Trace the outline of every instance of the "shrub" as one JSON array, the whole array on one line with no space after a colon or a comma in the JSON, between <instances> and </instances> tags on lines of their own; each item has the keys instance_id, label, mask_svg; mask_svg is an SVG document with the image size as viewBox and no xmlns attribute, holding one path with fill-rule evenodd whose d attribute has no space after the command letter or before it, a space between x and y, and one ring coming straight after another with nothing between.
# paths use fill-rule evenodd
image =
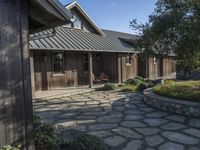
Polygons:
<instances>
[{"instance_id":1,"label":"shrub","mask_svg":"<svg viewBox=\"0 0 200 150\"><path fill-rule=\"evenodd\" d=\"M170 80L164 80L164 84L174 84L175 82L176 81Z\"/></svg>"},{"instance_id":2,"label":"shrub","mask_svg":"<svg viewBox=\"0 0 200 150\"><path fill-rule=\"evenodd\" d=\"M144 81L144 78L139 76L136 76L135 79L137 79L141 81Z\"/></svg>"},{"instance_id":3,"label":"shrub","mask_svg":"<svg viewBox=\"0 0 200 150\"><path fill-rule=\"evenodd\" d=\"M52 125L42 122L40 118L38 117L34 117L34 131L35 145L37 150L54 150L58 149L59 145L59 140L56 134L55 129Z\"/></svg>"},{"instance_id":4,"label":"shrub","mask_svg":"<svg viewBox=\"0 0 200 150\"><path fill-rule=\"evenodd\" d=\"M187 82L174 82L173 84L169 84L159 85L155 86L153 90L155 93L160 95L174 98L179 99L193 101L200 101L200 91L198 87L200 84L200 82L196 82L191 81Z\"/></svg>"},{"instance_id":5,"label":"shrub","mask_svg":"<svg viewBox=\"0 0 200 150\"><path fill-rule=\"evenodd\" d=\"M69 150L108 150L109 148L103 141L95 136L85 134L83 135L82 135L76 138L72 141L66 144L66 148Z\"/></svg>"},{"instance_id":6,"label":"shrub","mask_svg":"<svg viewBox=\"0 0 200 150\"><path fill-rule=\"evenodd\" d=\"M21 148L21 146L12 147L11 145L7 145L3 146L0 150L20 150Z\"/></svg>"},{"instance_id":7,"label":"shrub","mask_svg":"<svg viewBox=\"0 0 200 150\"><path fill-rule=\"evenodd\" d=\"M122 83L117 86L119 87L125 87L127 85L124 83Z\"/></svg>"},{"instance_id":8,"label":"shrub","mask_svg":"<svg viewBox=\"0 0 200 150\"><path fill-rule=\"evenodd\" d=\"M107 83L107 85L106 83L102 89L103 90L107 91L108 90L115 90L116 88L116 86L115 85L111 83Z\"/></svg>"},{"instance_id":9,"label":"shrub","mask_svg":"<svg viewBox=\"0 0 200 150\"><path fill-rule=\"evenodd\" d=\"M138 87L136 86L130 85L126 85L122 91L127 92L135 92L136 91Z\"/></svg>"}]
</instances>

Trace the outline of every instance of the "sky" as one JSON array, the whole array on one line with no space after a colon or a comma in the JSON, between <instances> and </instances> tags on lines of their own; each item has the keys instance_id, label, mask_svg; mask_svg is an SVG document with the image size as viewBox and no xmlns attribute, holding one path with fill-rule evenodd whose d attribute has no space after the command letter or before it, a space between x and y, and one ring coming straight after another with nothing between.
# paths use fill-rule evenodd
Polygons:
<instances>
[{"instance_id":1,"label":"sky","mask_svg":"<svg viewBox=\"0 0 200 150\"><path fill-rule=\"evenodd\" d=\"M96 24L99 28L112 30L129 33L134 33L134 31L129 27L130 23L131 20L136 19L140 23L144 23L148 21L148 17L153 11L155 7L155 4L157 0L76 0L90 17ZM69 3L73 1L74 0L60 0L64 5Z\"/></svg>"}]
</instances>

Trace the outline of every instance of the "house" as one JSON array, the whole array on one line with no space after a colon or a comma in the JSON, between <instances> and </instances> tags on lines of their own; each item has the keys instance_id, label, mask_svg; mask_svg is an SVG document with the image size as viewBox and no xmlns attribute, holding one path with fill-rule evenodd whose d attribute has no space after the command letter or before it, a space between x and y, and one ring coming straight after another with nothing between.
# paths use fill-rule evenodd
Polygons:
<instances>
[{"instance_id":1,"label":"house","mask_svg":"<svg viewBox=\"0 0 200 150\"><path fill-rule=\"evenodd\" d=\"M102 74L108 78L108 82L120 83L139 75L146 77L155 77L167 74L165 72L161 73L158 68L162 68L159 62L155 65L153 60L149 58L149 65L138 57L139 56L138 52L134 50L134 42L138 37L138 36L130 34L100 29L76 1L66 5L66 9L70 11L73 17L72 16L71 22L55 29L41 32L31 35L29 45L31 51L32 77L32 90L35 91L46 90L58 88L64 88L69 86L86 85L92 86L96 81L100 83L100 78ZM165 61L163 58L163 69L165 66ZM146 70L150 71L147 76Z\"/></svg>"},{"instance_id":2,"label":"house","mask_svg":"<svg viewBox=\"0 0 200 150\"><path fill-rule=\"evenodd\" d=\"M38 38L38 36L42 36L51 35L53 32L49 30L32 35L29 45L33 62L32 73L34 77L32 81L33 89L38 90L45 90L78 85L88 85L92 86L94 80L102 73L109 77L109 82L114 82L118 83L123 82L130 78L137 76L137 58L138 54L134 49L132 41L138 37L130 34L129 34L99 29L97 26L86 13L77 2L73 2L65 7L73 14L72 22L61 27L55 29L55 34L51 36L43 38Z\"/></svg>"}]
</instances>

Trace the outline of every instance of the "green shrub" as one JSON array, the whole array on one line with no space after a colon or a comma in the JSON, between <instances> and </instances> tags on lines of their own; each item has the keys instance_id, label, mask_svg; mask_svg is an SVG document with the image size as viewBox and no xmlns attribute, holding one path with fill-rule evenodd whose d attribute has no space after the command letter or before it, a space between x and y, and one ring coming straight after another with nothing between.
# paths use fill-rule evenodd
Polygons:
<instances>
[{"instance_id":1,"label":"green shrub","mask_svg":"<svg viewBox=\"0 0 200 150\"><path fill-rule=\"evenodd\" d=\"M122 91L127 92L135 92L136 91L138 87L136 86L130 85L126 85L122 90Z\"/></svg>"},{"instance_id":2,"label":"green shrub","mask_svg":"<svg viewBox=\"0 0 200 150\"><path fill-rule=\"evenodd\" d=\"M107 150L110 148L103 142L104 141L100 139L95 136L85 134L83 135L82 135L76 138L72 141L66 144L66 149L69 150Z\"/></svg>"},{"instance_id":3,"label":"green shrub","mask_svg":"<svg viewBox=\"0 0 200 150\"><path fill-rule=\"evenodd\" d=\"M55 129L52 125L42 122L40 118L38 117L34 117L34 133L35 145L37 150L54 150L58 149L59 145L59 140L56 134Z\"/></svg>"},{"instance_id":4,"label":"green shrub","mask_svg":"<svg viewBox=\"0 0 200 150\"><path fill-rule=\"evenodd\" d=\"M193 101L199 101L200 103L200 91L198 86L200 86L200 82L194 81L189 81L187 82L174 82L173 84L169 84L159 85L155 86L153 90L155 93L160 95L174 98L179 99Z\"/></svg>"},{"instance_id":5,"label":"green shrub","mask_svg":"<svg viewBox=\"0 0 200 150\"><path fill-rule=\"evenodd\" d=\"M137 79L141 81L144 81L144 78L139 76L136 76L135 79Z\"/></svg>"},{"instance_id":6,"label":"green shrub","mask_svg":"<svg viewBox=\"0 0 200 150\"><path fill-rule=\"evenodd\" d=\"M170 80L164 80L164 84L174 84L175 82L176 81Z\"/></svg>"},{"instance_id":7,"label":"green shrub","mask_svg":"<svg viewBox=\"0 0 200 150\"><path fill-rule=\"evenodd\" d=\"M110 90L115 90L116 88L116 86L115 85L111 83L106 83L108 84L105 84L103 88L101 89L105 91Z\"/></svg>"},{"instance_id":8,"label":"green shrub","mask_svg":"<svg viewBox=\"0 0 200 150\"><path fill-rule=\"evenodd\" d=\"M10 145L6 145L4 146L3 146L0 150L20 150L21 148L21 146L18 146L14 147Z\"/></svg>"},{"instance_id":9,"label":"green shrub","mask_svg":"<svg viewBox=\"0 0 200 150\"><path fill-rule=\"evenodd\" d=\"M117 86L119 87L125 87L127 85L124 83L122 83Z\"/></svg>"}]
</instances>

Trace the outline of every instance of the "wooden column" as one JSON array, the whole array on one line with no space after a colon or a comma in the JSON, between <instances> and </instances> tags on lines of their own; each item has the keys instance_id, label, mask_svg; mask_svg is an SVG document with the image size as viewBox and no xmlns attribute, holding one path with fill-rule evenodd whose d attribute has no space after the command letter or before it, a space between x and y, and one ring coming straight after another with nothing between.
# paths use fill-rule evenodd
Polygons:
<instances>
[{"instance_id":1,"label":"wooden column","mask_svg":"<svg viewBox=\"0 0 200 150\"><path fill-rule=\"evenodd\" d=\"M88 64L89 68L89 88L92 88L93 84L93 66L92 53L88 53L88 60L89 66Z\"/></svg>"},{"instance_id":2,"label":"wooden column","mask_svg":"<svg viewBox=\"0 0 200 150\"><path fill-rule=\"evenodd\" d=\"M118 70L117 68L118 72L118 83L122 83L122 64L121 55L118 55Z\"/></svg>"},{"instance_id":3,"label":"wooden column","mask_svg":"<svg viewBox=\"0 0 200 150\"><path fill-rule=\"evenodd\" d=\"M35 97L35 81L34 68L34 60L33 51L30 51L30 63L31 77L31 81L32 93L32 97Z\"/></svg>"},{"instance_id":4,"label":"wooden column","mask_svg":"<svg viewBox=\"0 0 200 150\"><path fill-rule=\"evenodd\" d=\"M0 3L0 147L6 144L13 145L21 145L23 150L34 150L33 128L32 124L33 118L32 102L31 89L30 66L29 54L28 43L28 13L27 0L1 0Z\"/></svg>"}]
</instances>

